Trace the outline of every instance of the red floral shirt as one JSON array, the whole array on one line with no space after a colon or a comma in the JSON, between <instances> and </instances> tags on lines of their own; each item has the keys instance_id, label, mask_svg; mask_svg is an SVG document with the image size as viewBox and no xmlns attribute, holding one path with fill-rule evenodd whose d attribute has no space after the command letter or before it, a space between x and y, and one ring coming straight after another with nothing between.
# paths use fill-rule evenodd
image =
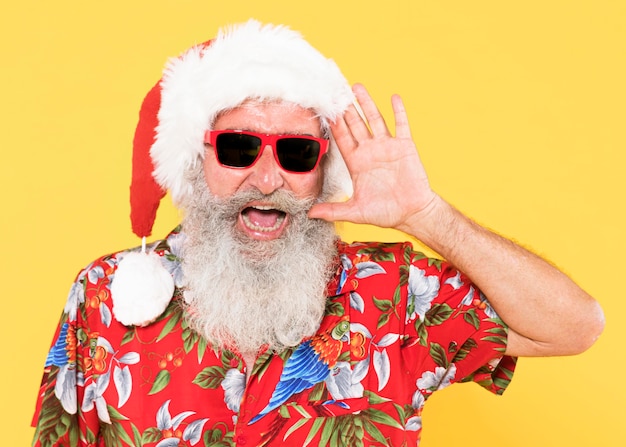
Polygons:
<instances>
[{"instance_id":1,"label":"red floral shirt","mask_svg":"<svg viewBox=\"0 0 626 447\"><path fill-rule=\"evenodd\" d=\"M340 244L337 272L329 284L326 314L316 335L296 347L278 355L263 353L256 360L247 384L243 358L231 351L214 349L186 325L180 305L181 293L178 287L165 313L147 327L126 327L112 318L109 283L117 268L117 254L102 257L81 272L74 283L48 356L34 418L36 446L258 446L283 445L304 446L402 446L419 444L422 408L432 393L453 383L472 380L500 395L512 377L515 359L503 355L508 331L479 290L462 274L446 263L413 251L410 244ZM181 274L176 250L182 236L178 229L153 247L177 281Z\"/></svg>"}]
</instances>

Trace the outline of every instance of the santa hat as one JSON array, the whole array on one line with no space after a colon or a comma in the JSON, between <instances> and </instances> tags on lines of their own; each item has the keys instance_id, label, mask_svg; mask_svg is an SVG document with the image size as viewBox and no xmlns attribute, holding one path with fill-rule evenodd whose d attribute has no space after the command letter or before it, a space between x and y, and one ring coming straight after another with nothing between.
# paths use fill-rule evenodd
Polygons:
<instances>
[{"instance_id":1,"label":"santa hat","mask_svg":"<svg viewBox=\"0 0 626 447\"><path fill-rule=\"evenodd\" d=\"M251 19L246 23L221 30L214 40L191 48L180 56L169 61L162 78L147 95L142 106L134 140L133 177L131 188L131 218L134 232L140 237L149 236L161 198L169 191L176 205L193 191L185 176L186 171L195 164L201 162L204 154L204 135L220 112L237 106L247 99L281 100L314 110L324 124L334 120L344 112L354 99L348 83L334 62L326 58L302 38L300 34L284 26L263 25ZM335 144L331 141L329 153L329 176L341 183L341 192L348 196L351 192L348 172Z\"/></svg>"},{"instance_id":2,"label":"santa hat","mask_svg":"<svg viewBox=\"0 0 626 447\"><path fill-rule=\"evenodd\" d=\"M133 144L133 165L131 187L131 220L134 233L143 238L150 235L160 201L168 190L174 203L179 204L193 192L191 184L186 180L186 173L197 163L201 163L204 153L204 135L220 112L236 107L248 99L285 101L314 110L324 125L342 115L354 99L348 83L334 62L324 56L303 39L300 34L284 26L264 25L252 19L245 23L221 30L214 40L193 47L167 63L162 78L149 92L143 102ZM331 136L325 178L333 181L336 196L347 196L351 194L351 184L349 174L335 143ZM120 281L116 280L117 296L124 295L129 288L120 286Z\"/></svg>"}]
</instances>

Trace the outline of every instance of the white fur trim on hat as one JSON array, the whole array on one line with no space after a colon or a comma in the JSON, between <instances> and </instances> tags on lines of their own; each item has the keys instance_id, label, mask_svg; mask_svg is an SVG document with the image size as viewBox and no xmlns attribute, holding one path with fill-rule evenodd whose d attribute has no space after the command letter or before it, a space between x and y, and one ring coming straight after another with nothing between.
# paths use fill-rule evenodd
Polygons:
<instances>
[{"instance_id":1,"label":"white fur trim on hat","mask_svg":"<svg viewBox=\"0 0 626 447\"><path fill-rule=\"evenodd\" d=\"M326 58L303 39L300 34L283 26L263 25L252 19L244 24L222 30L210 45L193 47L181 56L168 62L161 83L161 105L158 116L157 134L150 153L155 166L154 177L163 188L169 190L175 203L191 193L190 186L185 179L185 172L204 156L203 138L219 112L235 107L247 99L280 100L293 103L314 110L325 124L338 118L354 100L348 83L334 62ZM352 191L348 172L335 144L331 138L328 176L333 177L333 182L339 183L342 195L350 195Z\"/></svg>"}]
</instances>

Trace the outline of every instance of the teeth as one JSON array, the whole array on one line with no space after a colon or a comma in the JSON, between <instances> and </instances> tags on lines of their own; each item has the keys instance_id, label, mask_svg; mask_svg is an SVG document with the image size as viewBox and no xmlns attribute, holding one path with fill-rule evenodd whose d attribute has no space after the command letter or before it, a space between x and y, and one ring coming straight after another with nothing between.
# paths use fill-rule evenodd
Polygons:
<instances>
[{"instance_id":1,"label":"teeth","mask_svg":"<svg viewBox=\"0 0 626 447\"><path fill-rule=\"evenodd\" d=\"M278 230L282 224L285 218L285 215L280 215L277 219L275 224L271 227L267 227L256 225L251 222L249 218L246 214L242 214L242 218L245 225L250 229L261 232L270 232ZM263 210L267 210L274 209L271 207L259 207L255 206L255 209Z\"/></svg>"}]
</instances>

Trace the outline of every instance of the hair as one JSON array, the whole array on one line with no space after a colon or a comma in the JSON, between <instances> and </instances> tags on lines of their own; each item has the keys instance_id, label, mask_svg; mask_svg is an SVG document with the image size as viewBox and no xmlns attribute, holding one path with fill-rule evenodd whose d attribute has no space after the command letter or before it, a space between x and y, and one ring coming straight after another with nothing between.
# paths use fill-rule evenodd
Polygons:
<instances>
[{"instance_id":1,"label":"hair","mask_svg":"<svg viewBox=\"0 0 626 447\"><path fill-rule=\"evenodd\" d=\"M185 237L182 254L182 265L184 276L185 315L189 325L216 347L235 349L241 352L256 352L263 346L277 352L295 346L316 332L325 310L327 283L335 269L336 237L332 223L306 217L314 199L298 200L290 192L279 190L266 197L254 189L241 192L226 200L217 199L208 190L201 168L190 170L189 179L195 191L184 204L183 230ZM261 198L290 215L290 222L283 237L272 241L257 241L249 239L235 230L235 223L241 208L248 202Z\"/></svg>"}]
</instances>

